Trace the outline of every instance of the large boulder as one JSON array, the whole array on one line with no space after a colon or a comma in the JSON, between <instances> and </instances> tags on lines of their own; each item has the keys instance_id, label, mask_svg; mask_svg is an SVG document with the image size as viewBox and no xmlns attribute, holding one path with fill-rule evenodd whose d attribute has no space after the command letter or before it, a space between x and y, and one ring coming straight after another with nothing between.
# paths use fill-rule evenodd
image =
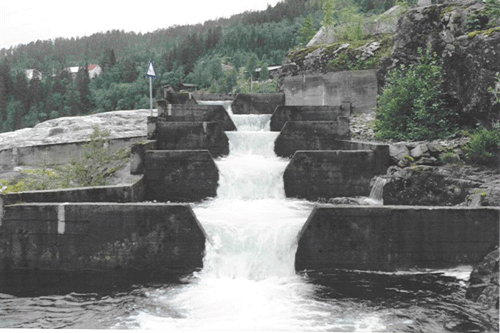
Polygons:
<instances>
[{"instance_id":1,"label":"large boulder","mask_svg":"<svg viewBox=\"0 0 500 333\"><path fill-rule=\"evenodd\" d=\"M499 258L500 256L499 247L486 256L479 264L474 267L469 280L470 284L465 297L476 302L486 304L499 310Z\"/></svg>"}]
</instances>

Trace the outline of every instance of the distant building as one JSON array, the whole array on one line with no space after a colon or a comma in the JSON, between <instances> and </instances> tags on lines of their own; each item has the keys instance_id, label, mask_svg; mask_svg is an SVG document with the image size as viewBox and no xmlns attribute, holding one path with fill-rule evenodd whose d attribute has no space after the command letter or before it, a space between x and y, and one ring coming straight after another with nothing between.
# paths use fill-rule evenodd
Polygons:
<instances>
[{"instance_id":1,"label":"distant building","mask_svg":"<svg viewBox=\"0 0 500 333\"><path fill-rule=\"evenodd\" d=\"M182 83L180 83L179 88L180 91L196 91L198 90L198 86L194 84Z\"/></svg>"},{"instance_id":2,"label":"distant building","mask_svg":"<svg viewBox=\"0 0 500 333\"><path fill-rule=\"evenodd\" d=\"M31 81L32 78L33 80L33 77L38 77L41 81L42 77L42 73L39 71L35 69L27 69L26 71L25 69L25 74L28 80Z\"/></svg>"},{"instance_id":3,"label":"distant building","mask_svg":"<svg viewBox=\"0 0 500 333\"><path fill-rule=\"evenodd\" d=\"M268 65L269 78L272 79L278 74L279 70L282 66L283 65L270 65L269 67ZM256 68L255 70L256 74L256 78L260 78L260 76L261 68Z\"/></svg>"},{"instance_id":4,"label":"distant building","mask_svg":"<svg viewBox=\"0 0 500 333\"><path fill-rule=\"evenodd\" d=\"M102 74L102 69L99 65L95 64L92 64L88 66L88 70L90 79L92 79Z\"/></svg>"},{"instance_id":5,"label":"distant building","mask_svg":"<svg viewBox=\"0 0 500 333\"><path fill-rule=\"evenodd\" d=\"M66 71L71 74L73 80L76 79L76 76L78 72L79 68L78 66L74 66L72 67L68 67L64 69Z\"/></svg>"},{"instance_id":6,"label":"distant building","mask_svg":"<svg viewBox=\"0 0 500 333\"><path fill-rule=\"evenodd\" d=\"M92 79L98 76L102 73L102 69L99 65L93 64L89 65L88 66L89 78ZM78 72L79 68L78 66L73 66L75 67L68 67L64 69L66 71L70 73L72 77L72 79L76 79L76 76Z\"/></svg>"}]
</instances>

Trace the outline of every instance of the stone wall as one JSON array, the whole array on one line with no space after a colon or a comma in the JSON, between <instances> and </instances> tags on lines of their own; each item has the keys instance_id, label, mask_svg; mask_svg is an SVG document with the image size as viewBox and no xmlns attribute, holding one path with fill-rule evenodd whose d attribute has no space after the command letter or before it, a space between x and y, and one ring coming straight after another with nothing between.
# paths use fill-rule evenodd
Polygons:
<instances>
[{"instance_id":1,"label":"stone wall","mask_svg":"<svg viewBox=\"0 0 500 333\"><path fill-rule=\"evenodd\" d=\"M377 79L375 70L360 70L358 71L351 71L331 72L323 74L305 74L294 76L285 76L282 81L280 88L285 95L286 101L286 105L323 105L336 106L340 105L344 102L350 102L352 106L352 112L359 113L368 113L373 112L376 105L377 89L378 91Z\"/></svg>"},{"instance_id":2,"label":"stone wall","mask_svg":"<svg viewBox=\"0 0 500 333\"><path fill-rule=\"evenodd\" d=\"M199 201L211 197L215 197L218 185L219 173L210 153L208 150L187 150L183 151L179 150L153 150L145 152L145 159L144 182L146 190L146 200L165 202L169 201L176 202L188 202Z\"/></svg>"},{"instance_id":3,"label":"stone wall","mask_svg":"<svg viewBox=\"0 0 500 333\"><path fill-rule=\"evenodd\" d=\"M296 270L334 268L378 270L405 269L416 267L427 268L440 268L477 263L499 243L500 208L424 207L396 206L361 207L320 205L311 214L299 236L299 243L296 255Z\"/></svg>"},{"instance_id":4,"label":"stone wall","mask_svg":"<svg viewBox=\"0 0 500 333\"><path fill-rule=\"evenodd\" d=\"M202 260L206 238L203 230L189 205L155 204L112 204L108 203L68 204L45 204L6 205L0 229L0 267L2 271L13 269L68 270L150 270L177 271L183 274L202 267Z\"/></svg>"}]
</instances>

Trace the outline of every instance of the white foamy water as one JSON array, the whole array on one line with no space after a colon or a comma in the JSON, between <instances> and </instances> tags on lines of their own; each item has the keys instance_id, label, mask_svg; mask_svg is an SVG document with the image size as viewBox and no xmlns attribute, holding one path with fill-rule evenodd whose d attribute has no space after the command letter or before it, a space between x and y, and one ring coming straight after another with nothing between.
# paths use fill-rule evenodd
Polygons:
<instances>
[{"instance_id":1,"label":"white foamy water","mask_svg":"<svg viewBox=\"0 0 500 333\"><path fill-rule=\"evenodd\" d=\"M156 301L178 315L161 317L143 311L134 318L140 328L223 330L274 330L301 331L332 330L341 326L346 317L332 318L331 312L341 311L337 306L314 300L315 287L296 274L294 264L298 234L313 209L314 204L307 201L285 198L283 179L283 173L290 160L277 157L274 152L274 142L278 134L269 131L270 115L231 115L238 131L226 133L230 142L230 155L216 161L220 176L217 198L192 206L208 237L202 271L195 274L187 284L158 292ZM372 316L361 320L348 321L351 328L358 326L362 329L380 327L379 320Z\"/></svg>"}]
</instances>

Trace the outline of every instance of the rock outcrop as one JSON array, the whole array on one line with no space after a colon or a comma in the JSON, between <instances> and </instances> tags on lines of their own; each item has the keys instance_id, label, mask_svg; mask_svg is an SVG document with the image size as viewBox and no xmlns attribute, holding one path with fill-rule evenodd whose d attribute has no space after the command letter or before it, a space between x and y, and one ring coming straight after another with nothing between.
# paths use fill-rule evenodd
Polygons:
<instances>
[{"instance_id":1,"label":"rock outcrop","mask_svg":"<svg viewBox=\"0 0 500 333\"><path fill-rule=\"evenodd\" d=\"M398 22L397 30L394 36L394 48L390 57L382 61L378 74L379 88L384 86L387 72L401 65L408 65L416 62L418 55L418 49L429 50L442 57L442 93L449 105L461 115L465 122L472 124L479 121L486 125L500 118L500 104L494 104L492 94L488 92L488 87L495 87L495 74L500 71L500 33L499 22L490 22L485 12L487 4L473 0L465 0L460 2L419 7L410 9Z\"/></svg>"},{"instance_id":2,"label":"rock outcrop","mask_svg":"<svg viewBox=\"0 0 500 333\"><path fill-rule=\"evenodd\" d=\"M500 253L498 248L490 253L484 258L484 260L474 267L469 280L470 284L466 294L466 298L481 303L488 305L493 308L499 309L499 263Z\"/></svg>"},{"instance_id":3,"label":"rock outcrop","mask_svg":"<svg viewBox=\"0 0 500 333\"><path fill-rule=\"evenodd\" d=\"M129 111L115 111L96 114L85 116L65 117L53 119L40 123L32 128L26 128L18 130L12 132L0 133L0 150L16 147L22 147L87 140L92 133L94 126L99 126L100 130L109 131L110 138L131 137L146 136L147 132L147 118L150 114L150 110L133 110Z\"/></svg>"},{"instance_id":4,"label":"rock outcrop","mask_svg":"<svg viewBox=\"0 0 500 333\"><path fill-rule=\"evenodd\" d=\"M463 147L467 144L468 139L459 139L446 141L402 142L389 144L392 165L384 176L386 180L383 193L384 205L426 205L449 206L457 205L466 206L500 206L500 175L499 170L484 167L465 164Z\"/></svg>"}]
</instances>

